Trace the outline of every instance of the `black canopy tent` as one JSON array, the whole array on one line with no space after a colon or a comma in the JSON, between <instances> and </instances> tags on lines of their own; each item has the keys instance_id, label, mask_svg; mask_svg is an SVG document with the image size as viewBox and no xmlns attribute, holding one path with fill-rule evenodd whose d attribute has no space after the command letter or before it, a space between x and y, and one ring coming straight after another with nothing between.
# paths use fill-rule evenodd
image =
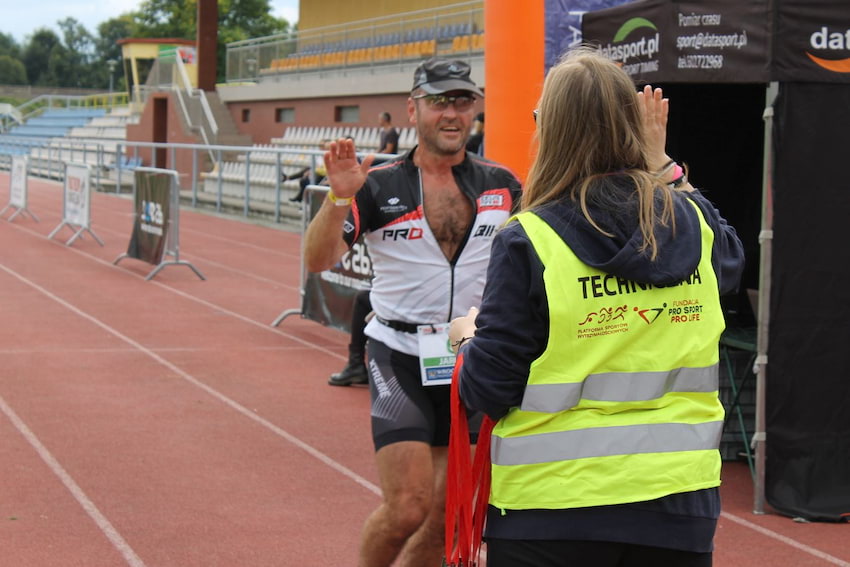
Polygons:
<instances>
[{"instance_id":1,"label":"black canopy tent","mask_svg":"<svg viewBox=\"0 0 850 567\"><path fill-rule=\"evenodd\" d=\"M845 0L711 0L701 1L643 0L583 15L583 38L619 62L638 83L660 84L671 99L669 153L689 164L692 179L740 232L749 258L742 287L759 289L756 416L753 439L756 455L755 512L762 513L765 498L779 512L811 519L837 520L850 514L850 347L850 258L838 233L850 222L850 183L842 173L850 148L850 13ZM726 301L730 313L746 313L746 293Z\"/></svg>"}]
</instances>

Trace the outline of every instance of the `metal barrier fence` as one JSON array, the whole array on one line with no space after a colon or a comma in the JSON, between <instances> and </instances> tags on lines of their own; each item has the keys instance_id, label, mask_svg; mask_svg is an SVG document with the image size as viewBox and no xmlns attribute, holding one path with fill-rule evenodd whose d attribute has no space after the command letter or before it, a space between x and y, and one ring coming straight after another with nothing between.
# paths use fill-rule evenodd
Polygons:
<instances>
[{"instance_id":1,"label":"metal barrier fence","mask_svg":"<svg viewBox=\"0 0 850 567\"><path fill-rule=\"evenodd\" d=\"M301 205L290 201L300 190L300 173L308 175L310 183L320 182L315 173L322 161L323 152L312 145L308 147L280 146L239 146L121 141L117 143L94 139L55 139L46 143L42 140L20 137L14 140L4 139L4 148L0 149L0 170L11 170L13 154L29 155L29 176L63 181L67 162L85 163L92 167L92 187L101 192L127 192L132 189L134 168L144 165L177 170L179 174L179 186L183 203L196 208L207 207L219 212L234 212L244 217L259 216L271 219L275 222L301 222ZM378 158L387 159L395 156L376 153Z\"/></svg>"}]
</instances>

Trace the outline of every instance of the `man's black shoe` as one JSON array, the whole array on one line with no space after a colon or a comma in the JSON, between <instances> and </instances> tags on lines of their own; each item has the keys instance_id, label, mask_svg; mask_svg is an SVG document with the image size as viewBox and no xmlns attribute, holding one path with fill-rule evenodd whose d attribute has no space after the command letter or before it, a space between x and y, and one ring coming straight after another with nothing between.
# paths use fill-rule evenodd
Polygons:
<instances>
[{"instance_id":1,"label":"man's black shoe","mask_svg":"<svg viewBox=\"0 0 850 567\"><path fill-rule=\"evenodd\" d=\"M364 361L360 359L358 360L350 360L346 367L341 372L332 374L327 383L334 386L348 386L354 384L368 384L368 373Z\"/></svg>"}]
</instances>

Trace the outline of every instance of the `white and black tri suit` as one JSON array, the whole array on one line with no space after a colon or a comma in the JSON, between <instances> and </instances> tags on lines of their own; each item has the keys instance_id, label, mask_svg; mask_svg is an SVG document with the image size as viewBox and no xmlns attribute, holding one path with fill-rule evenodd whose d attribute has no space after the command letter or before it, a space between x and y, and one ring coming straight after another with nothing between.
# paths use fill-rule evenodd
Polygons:
<instances>
[{"instance_id":1,"label":"white and black tri suit","mask_svg":"<svg viewBox=\"0 0 850 567\"><path fill-rule=\"evenodd\" d=\"M373 432L378 446L388 443L378 441L387 430L415 430L418 426L404 422L409 409L398 409L405 404L396 398L414 395L413 390L428 390L427 397L444 396L448 410L448 387L422 387L417 364L409 360L403 366L394 362L406 355L418 361L417 325L445 322L466 314L469 308L480 305L493 237L514 211L521 195L521 184L514 174L505 167L468 153L464 161L452 168L456 184L473 205L474 219L454 258L446 259L425 217L420 172L413 162L414 149L398 158L370 169L365 185L357 194L345 224L343 237L350 246L362 233L372 260L373 277L370 297L375 316L368 324L365 331L370 340L369 350L372 397ZM401 376L401 366L415 370L414 376ZM441 439L424 439L436 445L447 444L447 428L444 444ZM407 434L398 433L401 437L390 435L387 441L404 440ZM392 406L390 413L382 411L381 406ZM448 412L443 420L448 424Z\"/></svg>"}]
</instances>

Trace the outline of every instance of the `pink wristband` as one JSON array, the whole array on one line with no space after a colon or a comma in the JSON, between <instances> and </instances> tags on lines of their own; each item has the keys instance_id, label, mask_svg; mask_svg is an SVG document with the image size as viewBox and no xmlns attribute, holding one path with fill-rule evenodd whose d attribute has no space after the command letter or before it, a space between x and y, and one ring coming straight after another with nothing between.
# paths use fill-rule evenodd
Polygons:
<instances>
[{"instance_id":1,"label":"pink wristband","mask_svg":"<svg viewBox=\"0 0 850 567\"><path fill-rule=\"evenodd\" d=\"M678 163L674 165L673 170L673 175L672 179L675 180L681 178L684 173L684 172L681 166Z\"/></svg>"}]
</instances>

